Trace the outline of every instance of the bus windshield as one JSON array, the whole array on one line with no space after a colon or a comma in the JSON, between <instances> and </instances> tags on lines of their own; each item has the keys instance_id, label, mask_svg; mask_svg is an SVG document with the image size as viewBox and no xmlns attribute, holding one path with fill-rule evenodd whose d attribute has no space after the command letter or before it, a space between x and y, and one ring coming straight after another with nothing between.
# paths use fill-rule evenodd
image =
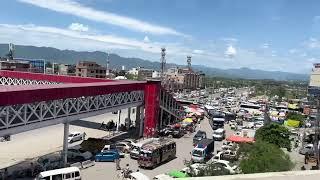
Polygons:
<instances>
[{"instance_id":1,"label":"bus windshield","mask_svg":"<svg viewBox=\"0 0 320 180\"><path fill-rule=\"evenodd\" d=\"M240 105L240 108L255 109L260 109L261 107L257 105L253 105L244 104Z\"/></svg>"}]
</instances>

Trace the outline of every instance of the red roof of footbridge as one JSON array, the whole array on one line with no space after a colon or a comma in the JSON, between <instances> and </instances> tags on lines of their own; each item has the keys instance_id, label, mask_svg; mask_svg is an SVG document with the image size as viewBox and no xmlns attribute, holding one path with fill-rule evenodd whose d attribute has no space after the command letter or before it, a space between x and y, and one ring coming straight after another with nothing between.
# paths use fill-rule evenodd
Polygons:
<instances>
[{"instance_id":1,"label":"red roof of footbridge","mask_svg":"<svg viewBox=\"0 0 320 180\"><path fill-rule=\"evenodd\" d=\"M86 78L67 76L47 75L31 73L16 72L10 73L13 71L0 71L0 76L16 78L24 79L41 80L51 80L54 82L64 82L64 84L50 84L42 85L44 84L34 85L20 85L4 86L0 86L0 106L9 105L28 103L44 101L60 99L72 98L84 96L92 96L99 95L122 92L128 92L138 90L144 90L147 81L112 80L108 80L92 78Z\"/></svg>"}]
</instances>

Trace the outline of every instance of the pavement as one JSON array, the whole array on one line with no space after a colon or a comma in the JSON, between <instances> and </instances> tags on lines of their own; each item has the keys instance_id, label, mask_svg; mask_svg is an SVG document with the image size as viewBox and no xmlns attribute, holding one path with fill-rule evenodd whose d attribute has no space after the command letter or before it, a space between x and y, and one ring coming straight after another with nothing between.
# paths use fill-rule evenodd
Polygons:
<instances>
[{"instance_id":1,"label":"pavement","mask_svg":"<svg viewBox=\"0 0 320 180\"><path fill-rule=\"evenodd\" d=\"M63 124L56 125L34 130L21 133L12 136L10 141L4 142L0 142L0 169L2 169L26 160L41 156L62 150L63 142ZM69 128L70 132L76 131L81 132L86 132L87 137L100 137L109 136L111 132L104 131L98 129L103 121L105 123L112 120L116 122L118 121L118 114L107 113L100 115L91 117L72 122ZM124 123L124 119L127 118L127 109L123 109L121 115L121 123ZM80 144L82 142L80 141L70 144L69 143L69 147ZM135 121L135 113L131 113L131 120Z\"/></svg>"},{"instance_id":2,"label":"pavement","mask_svg":"<svg viewBox=\"0 0 320 180\"><path fill-rule=\"evenodd\" d=\"M180 170L185 168L184 161L192 159L190 153L193 147L192 140L194 133L190 135L186 134L183 138L175 139L177 146L177 155L176 159L172 160L153 169L152 170L148 169L142 169L138 167L137 161L132 159L128 156L121 159L120 165L122 168L129 164L130 169L134 171L138 170L149 177L151 180L155 176L161 174L169 172L171 170ZM117 174L121 172L116 170L116 164L112 162L95 162L95 166L85 169L81 170L82 179L87 180L92 180L107 179L105 178L112 179L117 179ZM201 130L206 131L208 138L212 138L212 134L213 132L207 118L205 118L200 124ZM222 143L221 141L215 141L215 151L221 149ZM225 126L227 137L233 133L229 126L227 125Z\"/></svg>"}]
</instances>

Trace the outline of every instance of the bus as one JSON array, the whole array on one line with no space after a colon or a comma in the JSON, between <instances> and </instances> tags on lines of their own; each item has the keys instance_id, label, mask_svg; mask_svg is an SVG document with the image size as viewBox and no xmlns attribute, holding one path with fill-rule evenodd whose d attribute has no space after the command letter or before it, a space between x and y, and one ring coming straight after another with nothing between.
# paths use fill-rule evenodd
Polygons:
<instances>
[{"instance_id":1,"label":"bus","mask_svg":"<svg viewBox=\"0 0 320 180\"><path fill-rule=\"evenodd\" d=\"M69 168L64 168L52 170L42 172L34 179L37 180L81 180L81 178L80 169L77 167L67 167Z\"/></svg>"},{"instance_id":2,"label":"bus","mask_svg":"<svg viewBox=\"0 0 320 180\"><path fill-rule=\"evenodd\" d=\"M262 106L251 103L244 103L240 105L240 109L243 109L247 111L251 114L261 114L262 112L260 111L261 107Z\"/></svg>"},{"instance_id":3,"label":"bus","mask_svg":"<svg viewBox=\"0 0 320 180\"><path fill-rule=\"evenodd\" d=\"M212 114L212 129L214 130L218 130L216 129L222 128L224 127L225 119L225 115L221 112L216 112Z\"/></svg>"},{"instance_id":4,"label":"bus","mask_svg":"<svg viewBox=\"0 0 320 180\"><path fill-rule=\"evenodd\" d=\"M153 142L154 141L158 140L158 138L147 138L149 139L145 139L140 141L136 143L132 143L131 146L130 156L132 159L136 159L139 158L140 151L141 147L145 145Z\"/></svg>"},{"instance_id":5,"label":"bus","mask_svg":"<svg viewBox=\"0 0 320 180\"><path fill-rule=\"evenodd\" d=\"M140 155L138 161L139 166L143 168L153 168L163 162L173 160L176 156L176 143L172 139L166 138L160 138L159 140L145 145L141 148Z\"/></svg>"}]
</instances>

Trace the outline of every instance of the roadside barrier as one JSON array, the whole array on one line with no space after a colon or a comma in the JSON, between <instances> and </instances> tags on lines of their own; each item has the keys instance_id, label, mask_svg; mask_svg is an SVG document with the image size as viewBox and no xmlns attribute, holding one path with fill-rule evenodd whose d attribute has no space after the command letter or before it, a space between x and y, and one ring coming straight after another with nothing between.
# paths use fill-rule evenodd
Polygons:
<instances>
[{"instance_id":1,"label":"roadside barrier","mask_svg":"<svg viewBox=\"0 0 320 180\"><path fill-rule=\"evenodd\" d=\"M82 168L87 168L95 165L94 161L88 160L86 161L84 161L80 164L82 164Z\"/></svg>"},{"instance_id":2,"label":"roadside barrier","mask_svg":"<svg viewBox=\"0 0 320 180\"><path fill-rule=\"evenodd\" d=\"M77 163L70 164L71 167L79 167L77 168L82 169L82 165L81 162L77 162Z\"/></svg>"}]
</instances>

